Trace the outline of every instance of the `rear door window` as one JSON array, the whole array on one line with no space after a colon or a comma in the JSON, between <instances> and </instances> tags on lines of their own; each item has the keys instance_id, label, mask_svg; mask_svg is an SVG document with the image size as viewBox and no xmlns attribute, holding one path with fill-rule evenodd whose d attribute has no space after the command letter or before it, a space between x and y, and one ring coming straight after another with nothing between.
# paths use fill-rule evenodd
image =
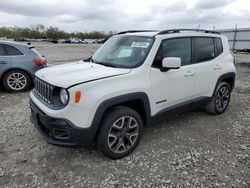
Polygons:
<instances>
[{"instance_id":1,"label":"rear door window","mask_svg":"<svg viewBox=\"0 0 250 188\"><path fill-rule=\"evenodd\" d=\"M198 62L207 61L213 59L215 56L215 52L214 41L212 37L196 37L198 38L194 38L195 57L197 63Z\"/></svg>"},{"instance_id":2,"label":"rear door window","mask_svg":"<svg viewBox=\"0 0 250 188\"><path fill-rule=\"evenodd\" d=\"M2 44L0 44L0 56L6 56L7 55L5 50Z\"/></svg>"},{"instance_id":3,"label":"rear door window","mask_svg":"<svg viewBox=\"0 0 250 188\"><path fill-rule=\"evenodd\" d=\"M16 48L12 46L8 45L4 45L4 47L6 51L8 56L24 55L23 54L22 52L21 52Z\"/></svg>"}]
</instances>

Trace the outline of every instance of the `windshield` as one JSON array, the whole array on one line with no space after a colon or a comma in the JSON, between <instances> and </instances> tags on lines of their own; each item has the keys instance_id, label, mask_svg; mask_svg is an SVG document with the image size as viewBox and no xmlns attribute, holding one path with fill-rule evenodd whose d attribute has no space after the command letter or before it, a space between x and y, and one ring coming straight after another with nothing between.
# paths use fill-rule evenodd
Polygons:
<instances>
[{"instance_id":1,"label":"windshield","mask_svg":"<svg viewBox=\"0 0 250 188\"><path fill-rule=\"evenodd\" d=\"M145 59L151 47L153 42L153 38L151 37L137 36L126 36L118 35L111 38L106 42L105 42L103 46L99 48L93 56L92 59L95 63L97 63L108 66L123 68L131 68L139 66Z\"/></svg>"}]
</instances>

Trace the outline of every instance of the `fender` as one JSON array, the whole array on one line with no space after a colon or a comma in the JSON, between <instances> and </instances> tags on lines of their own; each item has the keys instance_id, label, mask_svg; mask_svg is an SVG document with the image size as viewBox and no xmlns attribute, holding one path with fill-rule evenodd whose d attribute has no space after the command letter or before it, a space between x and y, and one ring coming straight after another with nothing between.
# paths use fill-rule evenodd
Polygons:
<instances>
[{"instance_id":1,"label":"fender","mask_svg":"<svg viewBox=\"0 0 250 188\"><path fill-rule=\"evenodd\" d=\"M144 120L147 122L149 122L151 117L151 110L148 96L146 93L142 92L134 92L136 93L132 93L119 96L108 99L102 102L98 107L94 116L91 126L94 132L95 137L100 125L102 118L105 112L108 108L122 103L131 101L136 100L140 100L143 104L144 106L146 119Z\"/></svg>"}]
</instances>

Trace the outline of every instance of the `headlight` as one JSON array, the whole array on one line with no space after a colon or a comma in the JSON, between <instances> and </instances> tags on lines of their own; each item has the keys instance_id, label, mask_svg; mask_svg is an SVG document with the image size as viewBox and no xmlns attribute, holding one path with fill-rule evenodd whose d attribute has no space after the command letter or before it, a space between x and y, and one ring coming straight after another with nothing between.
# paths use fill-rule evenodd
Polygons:
<instances>
[{"instance_id":1,"label":"headlight","mask_svg":"<svg viewBox=\"0 0 250 188\"><path fill-rule=\"evenodd\" d=\"M63 105L64 103L64 105L68 103L69 97L68 93L66 89L62 88L60 91L60 99L62 103Z\"/></svg>"}]
</instances>

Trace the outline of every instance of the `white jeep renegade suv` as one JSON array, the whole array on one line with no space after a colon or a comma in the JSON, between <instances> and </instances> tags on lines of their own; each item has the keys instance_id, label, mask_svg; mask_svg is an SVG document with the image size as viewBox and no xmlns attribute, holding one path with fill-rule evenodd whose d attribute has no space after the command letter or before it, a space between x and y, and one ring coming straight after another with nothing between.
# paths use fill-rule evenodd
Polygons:
<instances>
[{"instance_id":1,"label":"white jeep renegade suv","mask_svg":"<svg viewBox=\"0 0 250 188\"><path fill-rule=\"evenodd\" d=\"M214 114L221 114L226 110L230 100L230 95L234 86L236 71L230 51L227 38L214 31L184 29L180 30L151 31L132 31L122 32L112 37L100 47L92 57L83 61L45 68L36 73L36 81L34 90L30 93L31 119L38 131L47 142L56 145L70 147L77 147L90 145L95 142L99 150L105 155L113 159L121 158L131 153L136 147L141 139L143 127L162 117L166 117L174 113L178 110L184 110L199 106L205 107L208 112Z\"/></svg>"}]
</instances>

